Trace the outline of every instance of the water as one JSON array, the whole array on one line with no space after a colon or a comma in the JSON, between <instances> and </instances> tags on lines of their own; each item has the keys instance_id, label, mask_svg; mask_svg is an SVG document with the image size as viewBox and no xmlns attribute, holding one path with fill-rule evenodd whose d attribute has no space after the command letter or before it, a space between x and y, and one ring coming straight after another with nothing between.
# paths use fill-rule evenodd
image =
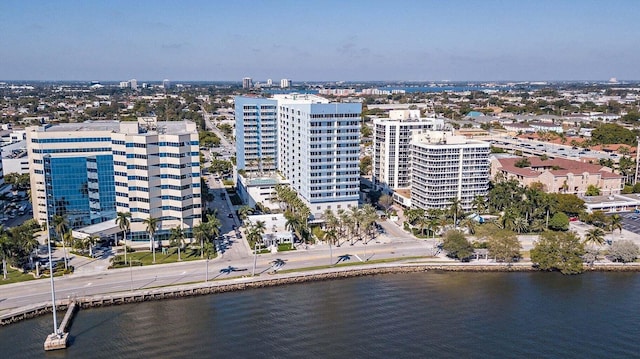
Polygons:
<instances>
[{"instance_id":1,"label":"water","mask_svg":"<svg viewBox=\"0 0 640 359\"><path fill-rule=\"evenodd\" d=\"M589 273L572 277L551 273L418 273L397 275L385 275L278 287L177 300L153 302L80 311L71 329L72 345L65 351L43 353L42 342L51 329L51 315L0 328L0 357L5 358L135 358L139 357L158 358L204 357L231 358L615 358L636 358L640 356L640 275L635 273Z\"/></svg>"}]
</instances>

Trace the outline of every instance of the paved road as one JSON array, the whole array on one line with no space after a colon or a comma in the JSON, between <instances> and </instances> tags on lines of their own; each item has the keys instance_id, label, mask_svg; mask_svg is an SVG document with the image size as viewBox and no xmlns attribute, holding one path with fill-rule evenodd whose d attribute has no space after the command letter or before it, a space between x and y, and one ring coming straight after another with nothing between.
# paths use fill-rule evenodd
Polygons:
<instances>
[{"instance_id":1,"label":"paved road","mask_svg":"<svg viewBox=\"0 0 640 359\"><path fill-rule=\"evenodd\" d=\"M204 280L206 275L206 260L141 267L115 269L99 272L75 273L55 279L57 298L102 294L178 284ZM355 246L346 245L330 248L325 245L317 245L301 250L271 254L257 255L256 274L262 274L273 270L274 260L279 259L283 264L282 269L294 269L326 265L340 261L358 261L365 258L374 259L432 255L434 246L428 241L400 241L386 237L380 243L370 242L366 246L359 242ZM32 281L1 286L0 297L0 314L13 308L50 301L49 279L42 279ZM252 274L254 258L245 252L244 258L238 259L227 254L209 261L209 279L219 279L229 277L248 276Z\"/></svg>"}]
</instances>

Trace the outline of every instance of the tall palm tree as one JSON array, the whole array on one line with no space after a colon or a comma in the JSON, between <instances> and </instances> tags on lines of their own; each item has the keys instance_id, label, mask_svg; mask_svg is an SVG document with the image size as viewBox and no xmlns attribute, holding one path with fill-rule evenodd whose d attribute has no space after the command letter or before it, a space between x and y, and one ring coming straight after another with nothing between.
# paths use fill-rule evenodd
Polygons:
<instances>
[{"instance_id":1,"label":"tall palm tree","mask_svg":"<svg viewBox=\"0 0 640 359\"><path fill-rule=\"evenodd\" d=\"M332 255L331 245L337 240L337 233L336 229L328 229L330 230L324 232L323 236L323 240L327 242L329 246L330 254L330 264L333 264Z\"/></svg>"},{"instance_id":2,"label":"tall palm tree","mask_svg":"<svg viewBox=\"0 0 640 359\"><path fill-rule=\"evenodd\" d=\"M119 227L122 232L123 230L123 236L124 262L125 266L127 262L127 257L126 240L127 234L130 228L130 224L131 212L118 212L115 222Z\"/></svg>"},{"instance_id":3,"label":"tall palm tree","mask_svg":"<svg viewBox=\"0 0 640 359\"><path fill-rule=\"evenodd\" d=\"M100 235L92 234L85 238L84 243L89 249L89 254L92 259L93 257L93 248L97 243L100 239Z\"/></svg>"},{"instance_id":4,"label":"tall palm tree","mask_svg":"<svg viewBox=\"0 0 640 359\"><path fill-rule=\"evenodd\" d=\"M62 242L63 248L63 255L65 267L66 271L68 268L68 261L66 248L66 244L64 238L64 234L68 231L69 223L67 217L62 215L54 215L52 219L54 229L58 238Z\"/></svg>"},{"instance_id":5,"label":"tall palm tree","mask_svg":"<svg viewBox=\"0 0 640 359\"><path fill-rule=\"evenodd\" d=\"M621 235L623 227L623 221L622 217L618 214L613 214L613 215L609 217L609 224L610 230L613 234L614 229L619 229Z\"/></svg>"},{"instance_id":6,"label":"tall palm tree","mask_svg":"<svg viewBox=\"0 0 640 359\"><path fill-rule=\"evenodd\" d=\"M177 247L178 251L178 261L181 261L181 249L185 242L185 235L183 230L180 226L176 226L170 230L170 245L173 246Z\"/></svg>"},{"instance_id":7,"label":"tall palm tree","mask_svg":"<svg viewBox=\"0 0 640 359\"><path fill-rule=\"evenodd\" d=\"M152 263L156 263L156 257L155 253L156 251L155 234L157 230L159 219L154 217L150 217L143 220L143 222L146 226L146 230L149 236L151 248L153 259L152 258Z\"/></svg>"},{"instance_id":8,"label":"tall palm tree","mask_svg":"<svg viewBox=\"0 0 640 359\"><path fill-rule=\"evenodd\" d=\"M208 281L208 271L209 273L208 267L208 263L211 256L211 255L215 253L215 249L213 244L212 243L207 241L206 243L205 241L203 248L203 252L205 256L206 262L206 277L205 281Z\"/></svg>"},{"instance_id":9,"label":"tall palm tree","mask_svg":"<svg viewBox=\"0 0 640 359\"><path fill-rule=\"evenodd\" d=\"M208 239L209 229L208 223L202 222L197 225L193 227L193 235L194 239L200 242L201 256L201 258L204 258L204 244L207 239Z\"/></svg>"},{"instance_id":10,"label":"tall palm tree","mask_svg":"<svg viewBox=\"0 0 640 359\"><path fill-rule=\"evenodd\" d=\"M462 217L463 213L463 211L461 201L459 198L452 198L450 201L450 206L448 210L449 214L452 218L454 227L456 227L458 219Z\"/></svg>"},{"instance_id":11,"label":"tall palm tree","mask_svg":"<svg viewBox=\"0 0 640 359\"><path fill-rule=\"evenodd\" d=\"M0 225L0 256L2 256L3 275L3 279L6 280L7 278L7 259L11 254L11 250L10 239L7 231Z\"/></svg>"}]
</instances>

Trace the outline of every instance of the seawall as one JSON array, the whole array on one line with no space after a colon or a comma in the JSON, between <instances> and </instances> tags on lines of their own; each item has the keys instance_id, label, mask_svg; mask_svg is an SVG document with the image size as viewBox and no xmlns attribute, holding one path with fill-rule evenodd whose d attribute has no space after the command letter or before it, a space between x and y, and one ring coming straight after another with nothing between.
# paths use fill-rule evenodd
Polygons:
<instances>
[{"instance_id":1,"label":"seawall","mask_svg":"<svg viewBox=\"0 0 640 359\"><path fill-rule=\"evenodd\" d=\"M534 272L539 270L526 263L518 263L510 266L502 264L472 265L459 263L439 265L433 264L399 264L384 264L373 267L333 268L311 271L304 273L297 272L263 276L259 277L239 277L216 281L137 290L110 294L79 297L75 298L79 307L83 309L142 302L156 300L173 299L251 289L310 282L332 280L383 274L427 272ZM52 312L50 302L46 302L18 309L0 316L0 325L6 325ZM640 263L638 264L600 265L584 269L588 271L613 272L640 272ZM57 301L58 310L66 310L69 302L65 300Z\"/></svg>"}]
</instances>

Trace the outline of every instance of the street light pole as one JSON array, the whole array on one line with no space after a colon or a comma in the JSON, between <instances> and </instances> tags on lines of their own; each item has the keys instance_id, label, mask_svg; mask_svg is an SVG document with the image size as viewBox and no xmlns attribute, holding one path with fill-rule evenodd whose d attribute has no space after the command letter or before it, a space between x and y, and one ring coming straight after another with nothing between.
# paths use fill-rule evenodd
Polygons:
<instances>
[{"instance_id":1,"label":"street light pole","mask_svg":"<svg viewBox=\"0 0 640 359\"><path fill-rule=\"evenodd\" d=\"M51 243L50 234L50 227L48 205L48 199L49 201L47 190L46 171L45 174L44 186L45 208L46 206L45 214L45 218L47 230L47 239L48 255L50 275L50 282L52 302L52 307L54 330L54 334L57 338L61 338L58 328L57 323L56 302L54 280L54 275L52 259Z\"/></svg>"},{"instance_id":2,"label":"street light pole","mask_svg":"<svg viewBox=\"0 0 640 359\"><path fill-rule=\"evenodd\" d=\"M255 276L255 272L257 259L257 241L254 245L254 260L253 265L252 276Z\"/></svg>"},{"instance_id":3,"label":"street light pole","mask_svg":"<svg viewBox=\"0 0 640 359\"><path fill-rule=\"evenodd\" d=\"M330 261L329 265L331 266L333 265L332 256L332 251L331 240L327 241L329 242L330 260Z\"/></svg>"}]
</instances>

